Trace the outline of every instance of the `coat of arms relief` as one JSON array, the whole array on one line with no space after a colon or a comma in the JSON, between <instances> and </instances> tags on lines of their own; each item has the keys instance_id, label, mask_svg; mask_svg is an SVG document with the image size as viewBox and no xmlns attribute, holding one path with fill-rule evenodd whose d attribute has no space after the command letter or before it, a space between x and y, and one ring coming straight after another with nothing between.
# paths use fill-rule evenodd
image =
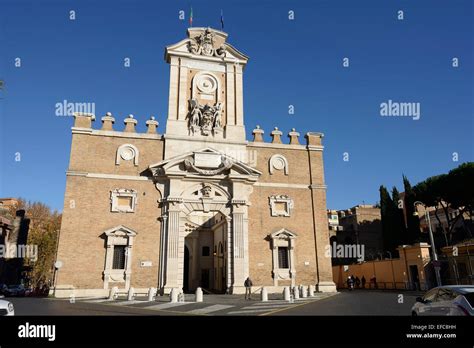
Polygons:
<instances>
[{"instance_id":1,"label":"coat of arms relief","mask_svg":"<svg viewBox=\"0 0 474 348\"><path fill-rule=\"evenodd\" d=\"M196 98L189 101L190 112L189 113L189 130L193 135L200 132L203 135L207 136L211 134L215 135L222 132L222 114L221 116L222 108L222 103L218 102L213 105L207 105L209 104L201 105Z\"/></svg>"},{"instance_id":2,"label":"coat of arms relief","mask_svg":"<svg viewBox=\"0 0 474 348\"><path fill-rule=\"evenodd\" d=\"M214 47L214 33L208 27L204 32L192 39L192 40L189 44L189 51L194 54L199 55L203 55L212 57L213 56L223 58L226 56L226 49L224 44L217 48Z\"/></svg>"}]
</instances>

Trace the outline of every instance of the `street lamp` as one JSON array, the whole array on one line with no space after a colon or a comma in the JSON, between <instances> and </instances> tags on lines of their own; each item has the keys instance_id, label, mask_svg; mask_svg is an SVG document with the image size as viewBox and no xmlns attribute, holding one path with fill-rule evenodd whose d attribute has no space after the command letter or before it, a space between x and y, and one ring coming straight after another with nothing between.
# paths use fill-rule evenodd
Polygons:
<instances>
[{"instance_id":1,"label":"street lamp","mask_svg":"<svg viewBox=\"0 0 474 348\"><path fill-rule=\"evenodd\" d=\"M416 207L417 205L421 205L423 206L425 210L425 214L428 224L429 230L429 234L431 246L433 257L433 263L435 271L437 286L441 286L440 267L439 268L438 257L436 251L431 225L429 213L426 206L423 202L419 201L415 201L414 206L415 210L413 214L414 216L418 216L418 212L416 211Z\"/></svg>"}]
</instances>

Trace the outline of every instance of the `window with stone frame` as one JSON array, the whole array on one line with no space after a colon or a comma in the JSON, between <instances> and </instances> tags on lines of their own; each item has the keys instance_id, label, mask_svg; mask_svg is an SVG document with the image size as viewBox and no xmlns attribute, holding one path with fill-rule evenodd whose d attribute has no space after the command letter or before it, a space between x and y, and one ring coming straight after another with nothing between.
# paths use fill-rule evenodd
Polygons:
<instances>
[{"instance_id":1,"label":"window with stone frame","mask_svg":"<svg viewBox=\"0 0 474 348\"><path fill-rule=\"evenodd\" d=\"M290 280L293 287L295 284L296 269L295 258L296 241L297 235L294 233L284 228L269 235L271 243L273 266L273 274L274 286L278 286L278 281L285 281Z\"/></svg>"},{"instance_id":2,"label":"window with stone frame","mask_svg":"<svg viewBox=\"0 0 474 348\"><path fill-rule=\"evenodd\" d=\"M278 260L279 268L281 269L285 269L289 268L289 260L288 247L278 247Z\"/></svg>"},{"instance_id":3,"label":"window with stone frame","mask_svg":"<svg viewBox=\"0 0 474 348\"><path fill-rule=\"evenodd\" d=\"M289 196L285 195L273 195L269 197L269 201L270 209L271 216L277 217L280 216L287 217L291 216L292 209L294 208L294 201Z\"/></svg>"},{"instance_id":4,"label":"window with stone frame","mask_svg":"<svg viewBox=\"0 0 474 348\"><path fill-rule=\"evenodd\" d=\"M112 265L112 269L117 269L121 270L126 268L125 267L126 247L123 245L117 245L113 247L114 249L113 260Z\"/></svg>"},{"instance_id":5,"label":"window with stone frame","mask_svg":"<svg viewBox=\"0 0 474 348\"><path fill-rule=\"evenodd\" d=\"M111 198L110 196L111 204L111 212L119 212L132 213L136 211L137 197L137 191L132 189L116 189L111 192Z\"/></svg>"},{"instance_id":6,"label":"window with stone frame","mask_svg":"<svg viewBox=\"0 0 474 348\"><path fill-rule=\"evenodd\" d=\"M127 290L130 286L130 282L132 270L132 251L136 232L125 226L119 225L104 232L106 243L104 275L104 289L108 289L110 284L116 285L121 287L125 286Z\"/></svg>"}]
</instances>

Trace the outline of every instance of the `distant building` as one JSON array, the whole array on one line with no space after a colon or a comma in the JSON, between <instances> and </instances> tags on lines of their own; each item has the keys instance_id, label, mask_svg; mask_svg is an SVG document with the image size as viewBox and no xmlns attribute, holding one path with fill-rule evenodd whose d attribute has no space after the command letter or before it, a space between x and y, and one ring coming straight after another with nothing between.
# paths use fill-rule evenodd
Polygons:
<instances>
[{"instance_id":1,"label":"distant building","mask_svg":"<svg viewBox=\"0 0 474 348\"><path fill-rule=\"evenodd\" d=\"M383 258L383 243L381 221L381 215L380 208L370 205L358 205L346 210L328 210L328 214L329 236L331 244L335 243L340 244L349 244L364 245L365 259L373 259L378 257ZM339 264L349 261L344 259L339 260L333 259L333 264Z\"/></svg>"},{"instance_id":2,"label":"distant building","mask_svg":"<svg viewBox=\"0 0 474 348\"><path fill-rule=\"evenodd\" d=\"M21 283L23 270L23 259L15 257L11 257L10 250L17 250L17 245L26 245L27 241L30 220L25 217L25 210L15 210L19 202L13 198L0 198L0 283L13 284ZM16 211L15 215L12 214L12 211Z\"/></svg>"},{"instance_id":3,"label":"distant building","mask_svg":"<svg viewBox=\"0 0 474 348\"><path fill-rule=\"evenodd\" d=\"M449 267L448 266L447 278L443 279L443 284L465 284L474 285L474 239L451 246L441 248L442 255L447 259Z\"/></svg>"}]
</instances>

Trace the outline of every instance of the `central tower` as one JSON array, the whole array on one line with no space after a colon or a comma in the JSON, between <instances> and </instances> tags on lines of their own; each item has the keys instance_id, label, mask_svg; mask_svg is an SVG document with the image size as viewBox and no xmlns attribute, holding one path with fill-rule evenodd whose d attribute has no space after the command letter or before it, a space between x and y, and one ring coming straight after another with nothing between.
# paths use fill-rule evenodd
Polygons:
<instances>
[{"instance_id":1,"label":"central tower","mask_svg":"<svg viewBox=\"0 0 474 348\"><path fill-rule=\"evenodd\" d=\"M187 151L195 150L208 146L223 151L230 149L234 151L246 144L243 111L243 70L249 58L226 42L227 34L220 31L208 28L189 28L187 32L188 37L176 44L166 47L165 58L170 65L169 106L166 128L166 137L165 158L173 157Z\"/></svg>"}]
</instances>

